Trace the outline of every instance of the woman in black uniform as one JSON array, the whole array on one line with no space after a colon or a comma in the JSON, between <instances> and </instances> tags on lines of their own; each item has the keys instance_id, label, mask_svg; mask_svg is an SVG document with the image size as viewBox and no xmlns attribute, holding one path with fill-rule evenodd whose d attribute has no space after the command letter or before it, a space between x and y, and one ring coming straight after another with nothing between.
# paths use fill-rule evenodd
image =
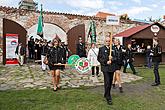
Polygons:
<instances>
[{"instance_id":1,"label":"woman in black uniform","mask_svg":"<svg viewBox=\"0 0 165 110\"><path fill-rule=\"evenodd\" d=\"M52 80L54 87L54 89L52 90L56 91L60 88L59 84L60 76L60 71L63 67L60 65L63 64L67 61L65 61L66 59L65 54L62 48L59 46L60 41L61 40L57 37L53 39L53 46L49 49L47 57L48 57L48 63L49 61L48 65L51 71L52 75Z\"/></svg>"},{"instance_id":2,"label":"woman in black uniform","mask_svg":"<svg viewBox=\"0 0 165 110\"><path fill-rule=\"evenodd\" d=\"M114 54L115 52L115 65L116 63L115 67L116 65L116 70L113 77L113 88L115 88L115 83L117 80L119 87L120 93L124 92L123 91L123 89L121 83L121 68L123 65L123 54L124 48L121 44L120 46L120 40L119 39L115 39L114 42L114 47L113 47L115 51Z\"/></svg>"}]
</instances>

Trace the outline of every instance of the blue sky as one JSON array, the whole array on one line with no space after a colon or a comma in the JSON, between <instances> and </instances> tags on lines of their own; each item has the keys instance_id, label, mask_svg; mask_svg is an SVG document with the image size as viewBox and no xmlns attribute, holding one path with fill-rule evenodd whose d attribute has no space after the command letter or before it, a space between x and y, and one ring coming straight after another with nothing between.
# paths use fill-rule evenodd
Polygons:
<instances>
[{"instance_id":1,"label":"blue sky","mask_svg":"<svg viewBox=\"0 0 165 110\"><path fill-rule=\"evenodd\" d=\"M96 14L99 11L111 13L119 15L122 14L127 13L130 18L133 19L147 19L152 16L154 18L152 19L162 18L165 13L165 0L33 0L39 4L39 9L40 7L41 2L43 5L43 9L46 11L50 11L67 13L80 14L84 15L88 15L92 16ZM18 2L21 0L0 0L0 5L4 5L9 6L18 7Z\"/></svg>"}]
</instances>

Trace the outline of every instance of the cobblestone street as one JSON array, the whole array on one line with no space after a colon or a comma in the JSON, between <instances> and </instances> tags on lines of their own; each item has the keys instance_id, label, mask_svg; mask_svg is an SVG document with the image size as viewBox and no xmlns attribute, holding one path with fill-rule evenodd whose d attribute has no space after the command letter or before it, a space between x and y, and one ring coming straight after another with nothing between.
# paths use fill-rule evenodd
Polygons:
<instances>
[{"instance_id":1,"label":"cobblestone street","mask_svg":"<svg viewBox=\"0 0 165 110\"><path fill-rule=\"evenodd\" d=\"M51 88L52 86L51 78L51 74L48 73L48 71L42 71L40 67L40 65L29 64L21 67L16 65L5 66L1 65L0 66L0 90L16 89L17 90L29 88L31 88L36 89L34 88L42 89ZM100 71L99 77L92 77L90 73L91 73L89 70L89 73L84 75L79 73L75 70L70 68L66 68L65 71L61 71L61 80L60 84L62 88L77 88L81 86L96 86L103 85L103 75ZM143 78L129 73L122 73L122 79L123 83L128 82L135 81Z\"/></svg>"}]
</instances>

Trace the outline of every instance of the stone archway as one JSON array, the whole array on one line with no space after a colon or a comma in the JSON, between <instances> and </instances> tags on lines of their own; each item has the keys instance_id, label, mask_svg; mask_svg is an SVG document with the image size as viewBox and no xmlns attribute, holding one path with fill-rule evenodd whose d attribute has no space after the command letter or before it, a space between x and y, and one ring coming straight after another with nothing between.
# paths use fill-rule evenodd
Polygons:
<instances>
[{"instance_id":1,"label":"stone archway","mask_svg":"<svg viewBox=\"0 0 165 110\"><path fill-rule=\"evenodd\" d=\"M48 23L44 23L44 30L43 28L44 32L43 31L44 35L44 39L47 39L48 41L53 39L55 37L56 33L64 43L65 41L65 44L69 43L67 41L67 35L64 29L63 29L59 26L55 24ZM36 24L34 25L27 30L28 32L29 37L32 36L35 38L41 39L40 38L37 34L37 26L39 25Z\"/></svg>"}]
</instances>

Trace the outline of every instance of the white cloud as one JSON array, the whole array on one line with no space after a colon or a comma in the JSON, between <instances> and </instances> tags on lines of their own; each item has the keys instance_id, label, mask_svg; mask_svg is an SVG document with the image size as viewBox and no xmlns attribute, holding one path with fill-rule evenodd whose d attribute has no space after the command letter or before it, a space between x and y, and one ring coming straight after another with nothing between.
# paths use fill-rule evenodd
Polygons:
<instances>
[{"instance_id":1,"label":"white cloud","mask_svg":"<svg viewBox=\"0 0 165 110\"><path fill-rule=\"evenodd\" d=\"M122 7L123 3L122 2L114 1L109 1L106 3L110 6L108 7L111 8L113 10L118 10L121 5Z\"/></svg>"},{"instance_id":2,"label":"white cloud","mask_svg":"<svg viewBox=\"0 0 165 110\"><path fill-rule=\"evenodd\" d=\"M156 8L159 6L156 4L152 4L151 7Z\"/></svg>"},{"instance_id":3,"label":"white cloud","mask_svg":"<svg viewBox=\"0 0 165 110\"><path fill-rule=\"evenodd\" d=\"M66 13L78 14L81 15L93 16L96 15L97 12L93 10L94 11L86 10L87 11L81 10L72 10Z\"/></svg>"},{"instance_id":4,"label":"white cloud","mask_svg":"<svg viewBox=\"0 0 165 110\"><path fill-rule=\"evenodd\" d=\"M114 1L108 1L108 3L110 6L113 5L120 6L124 4L122 2Z\"/></svg>"},{"instance_id":5,"label":"white cloud","mask_svg":"<svg viewBox=\"0 0 165 110\"><path fill-rule=\"evenodd\" d=\"M165 10L165 6L163 6L163 10Z\"/></svg>"},{"instance_id":6,"label":"white cloud","mask_svg":"<svg viewBox=\"0 0 165 110\"><path fill-rule=\"evenodd\" d=\"M127 13L128 15L128 16L132 17L136 15L141 14L148 11L152 11L152 9L147 7L133 7L129 9L125 9L118 12L120 14Z\"/></svg>"},{"instance_id":7,"label":"white cloud","mask_svg":"<svg viewBox=\"0 0 165 110\"><path fill-rule=\"evenodd\" d=\"M19 0L11 0L13 1L9 0L0 0L0 5L3 6L18 7Z\"/></svg>"},{"instance_id":8,"label":"white cloud","mask_svg":"<svg viewBox=\"0 0 165 110\"><path fill-rule=\"evenodd\" d=\"M104 7L104 1L102 0L66 0L68 1L64 0L61 0L61 3L64 3L72 7L81 8L86 8L95 9L99 9Z\"/></svg>"},{"instance_id":9,"label":"white cloud","mask_svg":"<svg viewBox=\"0 0 165 110\"><path fill-rule=\"evenodd\" d=\"M52 4L61 3L61 1L59 0L33 0L34 2L38 2L40 4L44 4L51 3Z\"/></svg>"},{"instance_id":10,"label":"white cloud","mask_svg":"<svg viewBox=\"0 0 165 110\"><path fill-rule=\"evenodd\" d=\"M141 4L142 1L140 0L132 0L132 1L137 3L140 4Z\"/></svg>"}]
</instances>

